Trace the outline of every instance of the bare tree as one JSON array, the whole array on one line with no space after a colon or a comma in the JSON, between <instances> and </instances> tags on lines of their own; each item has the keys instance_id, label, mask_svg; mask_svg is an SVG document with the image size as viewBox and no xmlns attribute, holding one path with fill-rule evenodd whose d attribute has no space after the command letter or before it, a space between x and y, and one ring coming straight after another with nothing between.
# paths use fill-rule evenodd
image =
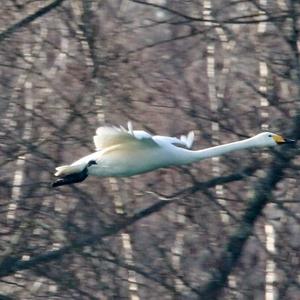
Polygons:
<instances>
[{"instance_id":1,"label":"bare tree","mask_svg":"<svg viewBox=\"0 0 300 300\"><path fill-rule=\"evenodd\" d=\"M55 165L69 162L93 150L92 137L96 128L104 124L123 125L130 119L136 128L141 127L152 133L178 135L194 129L197 135L195 147L202 148L247 137L262 130L277 131L289 137L299 139L300 59L300 9L298 1L206 1L83 0L67 1L15 1L6 1L0 14L0 88L1 92L0 111L1 194L0 199L0 291L3 299L145 299L298 299L299 289L299 207L298 203L299 151L297 147L285 147L261 152L245 151L191 166L157 171L127 179L90 178L81 184L50 189Z\"/></svg>"}]
</instances>

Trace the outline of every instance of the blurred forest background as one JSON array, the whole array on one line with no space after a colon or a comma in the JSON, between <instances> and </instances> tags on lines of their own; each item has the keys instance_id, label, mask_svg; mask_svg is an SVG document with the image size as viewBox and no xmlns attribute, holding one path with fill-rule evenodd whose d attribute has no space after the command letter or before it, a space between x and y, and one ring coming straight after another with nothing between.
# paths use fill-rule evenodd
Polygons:
<instances>
[{"instance_id":1,"label":"blurred forest background","mask_svg":"<svg viewBox=\"0 0 300 300\"><path fill-rule=\"evenodd\" d=\"M300 300L300 262L299 149L292 147L236 152L230 155L179 168L164 169L126 179L88 178L84 183L50 189L55 166L68 163L93 151L92 137L97 127L105 124L124 125L131 120L135 129L143 129L155 134L179 136L193 129L197 135L194 150L242 139L265 130L280 133L287 137L300 139L300 4L297 0L101 0L6 0L1 2L0 19L0 299L233 299Z\"/></svg>"}]
</instances>

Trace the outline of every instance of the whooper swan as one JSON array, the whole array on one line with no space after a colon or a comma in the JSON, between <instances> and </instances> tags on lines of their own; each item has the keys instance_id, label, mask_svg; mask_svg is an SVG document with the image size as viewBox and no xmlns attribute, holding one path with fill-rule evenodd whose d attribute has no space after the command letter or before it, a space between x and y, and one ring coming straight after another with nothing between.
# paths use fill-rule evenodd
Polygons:
<instances>
[{"instance_id":1,"label":"whooper swan","mask_svg":"<svg viewBox=\"0 0 300 300\"><path fill-rule=\"evenodd\" d=\"M271 147L280 144L293 143L296 141L283 138L282 136L269 132L264 132L247 139L201 150L193 151L188 149L193 145L194 135L193 131L189 132L187 136L181 136L180 139L174 137L162 136L153 136L144 131L138 130L133 130L130 122L128 122L128 130L122 127L118 128L114 127L99 127L96 131L94 138L94 142L96 147L96 152L81 158L70 165L57 167L55 175L59 177L52 185L54 187L83 181L89 175L104 177L114 177L131 176L151 171L160 168L193 163L204 159L222 155L233 151L258 147Z\"/></svg>"}]
</instances>

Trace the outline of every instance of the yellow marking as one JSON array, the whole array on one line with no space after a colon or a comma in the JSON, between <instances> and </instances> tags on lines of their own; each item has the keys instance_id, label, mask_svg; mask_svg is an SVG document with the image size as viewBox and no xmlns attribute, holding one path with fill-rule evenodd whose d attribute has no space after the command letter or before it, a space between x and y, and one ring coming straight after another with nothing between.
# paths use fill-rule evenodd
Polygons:
<instances>
[{"instance_id":1,"label":"yellow marking","mask_svg":"<svg viewBox=\"0 0 300 300\"><path fill-rule=\"evenodd\" d=\"M275 142L280 144L281 143L285 143L285 142L284 138L280 135L273 135L273 138Z\"/></svg>"}]
</instances>

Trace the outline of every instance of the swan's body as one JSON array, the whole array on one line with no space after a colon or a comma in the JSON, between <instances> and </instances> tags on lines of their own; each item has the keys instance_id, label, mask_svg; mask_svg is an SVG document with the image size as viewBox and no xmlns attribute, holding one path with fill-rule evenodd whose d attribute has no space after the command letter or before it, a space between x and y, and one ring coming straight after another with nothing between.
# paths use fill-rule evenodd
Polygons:
<instances>
[{"instance_id":1,"label":"swan's body","mask_svg":"<svg viewBox=\"0 0 300 300\"><path fill-rule=\"evenodd\" d=\"M251 138L240 141L196 151L188 150L192 145L194 138L194 133L190 132L187 136L183 136L179 139L174 137L160 136L153 136L144 131L133 131L130 121L128 124L128 131L123 128L102 127L98 128L94 137L94 141L97 151L76 161L70 165L56 168L55 176L60 176L60 181L59 185L73 183L69 180L74 177L76 183L76 173L81 179L83 171L88 175L104 177L108 177L131 176L151 171L159 168L193 163L204 159L222 155L233 151L256 147L273 146L284 143L291 142L278 135L267 132L259 134ZM97 164L88 164L92 161ZM63 183L64 178L68 179Z\"/></svg>"}]
</instances>

